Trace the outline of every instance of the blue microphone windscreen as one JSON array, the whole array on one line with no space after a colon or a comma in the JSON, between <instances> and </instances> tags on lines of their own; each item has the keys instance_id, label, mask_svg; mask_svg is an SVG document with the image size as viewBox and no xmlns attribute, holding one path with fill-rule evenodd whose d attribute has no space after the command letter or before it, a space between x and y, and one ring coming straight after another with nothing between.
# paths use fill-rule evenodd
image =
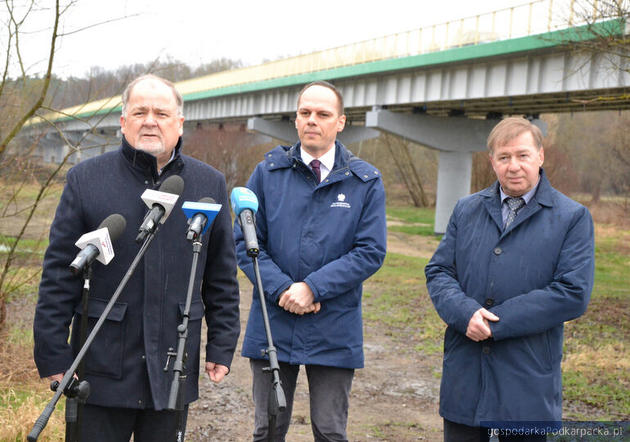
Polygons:
<instances>
[{"instance_id":1,"label":"blue microphone windscreen","mask_svg":"<svg viewBox=\"0 0 630 442\"><path fill-rule=\"evenodd\" d=\"M204 229L201 233L204 234L208 229L221 209L222 205L214 203L214 199L210 198L204 198L198 202L191 202L187 201L182 204L182 209L187 219L190 219L199 213L205 215L207 219ZM205 201L212 201L212 203L204 202Z\"/></svg>"},{"instance_id":2,"label":"blue microphone windscreen","mask_svg":"<svg viewBox=\"0 0 630 442\"><path fill-rule=\"evenodd\" d=\"M254 213L256 213L258 209L258 200L254 192L249 189L245 187L235 187L232 191L230 196L232 208L235 214L239 216L242 211L246 209L250 209Z\"/></svg>"}]
</instances>

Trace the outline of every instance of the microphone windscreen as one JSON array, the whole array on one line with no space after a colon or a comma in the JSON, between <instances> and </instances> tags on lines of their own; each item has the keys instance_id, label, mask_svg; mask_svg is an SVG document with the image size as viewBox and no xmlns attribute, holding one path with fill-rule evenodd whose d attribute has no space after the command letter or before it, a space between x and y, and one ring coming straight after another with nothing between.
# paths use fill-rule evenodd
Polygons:
<instances>
[{"instance_id":1,"label":"microphone windscreen","mask_svg":"<svg viewBox=\"0 0 630 442\"><path fill-rule=\"evenodd\" d=\"M217 202L211 197L205 197L201 199L197 202L202 203L214 204Z\"/></svg>"},{"instance_id":2,"label":"microphone windscreen","mask_svg":"<svg viewBox=\"0 0 630 442\"><path fill-rule=\"evenodd\" d=\"M99 226L99 228L108 228L110 238L111 242L116 241L119 236L123 233L126 227L126 220L122 215L118 214L112 214L103 220Z\"/></svg>"},{"instance_id":3,"label":"microphone windscreen","mask_svg":"<svg viewBox=\"0 0 630 442\"><path fill-rule=\"evenodd\" d=\"M258 208L258 201L257 197L255 193L249 189L245 187L236 187L232 190L230 198L233 210L236 215L239 216L243 210L248 209L255 213L257 212Z\"/></svg>"},{"instance_id":4,"label":"microphone windscreen","mask_svg":"<svg viewBox=\"0 0 630 442\"><path fill-rule=\"evenodd\" d=\"M160 192L164 192L179 195L183 192L184 186L184 182L182 178L178 175L174 175L167 178L162 184L159 189Z\"/></svg>"}]
</instances>

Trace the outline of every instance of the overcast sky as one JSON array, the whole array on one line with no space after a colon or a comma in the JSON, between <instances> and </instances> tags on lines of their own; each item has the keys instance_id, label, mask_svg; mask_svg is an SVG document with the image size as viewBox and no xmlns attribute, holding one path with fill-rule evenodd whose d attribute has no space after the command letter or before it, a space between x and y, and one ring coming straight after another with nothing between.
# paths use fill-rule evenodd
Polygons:
<instances>
[{"instance_id":1,"label":"overcast sky","mask_svg":"<svg viewBox=\"0 0 630 442\"><path fill-rule=\"evenodd\" d=\"M241 61L247 66L287 56L310 52L482 13L509 6L527 3L527 0L380 0L323 0L304 2L289 0L79 0L63 15L62 31L71 34L61 39L55 61L55 72L61 76L84 76L92 65L114 70L118 66L172 57L194 66L223 57ZM44 72L51 24L53 0L38 0L39 10L30 16L27 26L29 33L21 35L22 52L31 73ZM79 29L103 22L109 22L73 33ZM0 40L6 46L6 36L3 31ZM29 0L14 0L18 4L26 4Z\"/></svg>"}]
</instances>

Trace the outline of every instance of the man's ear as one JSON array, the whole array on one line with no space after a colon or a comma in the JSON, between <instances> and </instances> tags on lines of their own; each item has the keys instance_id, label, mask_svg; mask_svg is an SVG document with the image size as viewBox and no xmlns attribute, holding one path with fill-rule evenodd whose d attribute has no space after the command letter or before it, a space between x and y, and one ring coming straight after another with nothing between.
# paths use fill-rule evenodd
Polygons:
<instances>
[{"instance_id":1,"label":"man's ear","mask_svg":"<svg viewBox=\"0 0 630 442\"><path fill-rule=\"evenodd\" d=\"M343 131L346 121L346 116L345 114L341 116L340 116L338 120L337 128L337 132L339 132Z\"/></svg>"}]
</instances>

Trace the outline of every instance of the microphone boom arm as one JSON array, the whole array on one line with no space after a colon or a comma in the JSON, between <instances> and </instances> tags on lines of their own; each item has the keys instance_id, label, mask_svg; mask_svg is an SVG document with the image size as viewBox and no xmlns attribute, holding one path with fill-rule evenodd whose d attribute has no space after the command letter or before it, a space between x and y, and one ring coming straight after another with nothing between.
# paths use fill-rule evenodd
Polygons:
<instances>
[{"instance_id":1,"label":"microphone boom arm","mask_svg":"<svg viewBox=\"0 0 630 442\"><path fill-rule=\"evenodd\" d=\"M157 228L156 231L149 233L130 266L105 308L87 339L71 365L65 373L63 378L58 386L54 396L37 419L31 431L27 437L27 441L32 442L37 441L38 437L45 427L61 396L63 394L73 378L74 374L107 317L138 264L144 255L149 245L157 232Z\"/></svg>"}]
</instances>

